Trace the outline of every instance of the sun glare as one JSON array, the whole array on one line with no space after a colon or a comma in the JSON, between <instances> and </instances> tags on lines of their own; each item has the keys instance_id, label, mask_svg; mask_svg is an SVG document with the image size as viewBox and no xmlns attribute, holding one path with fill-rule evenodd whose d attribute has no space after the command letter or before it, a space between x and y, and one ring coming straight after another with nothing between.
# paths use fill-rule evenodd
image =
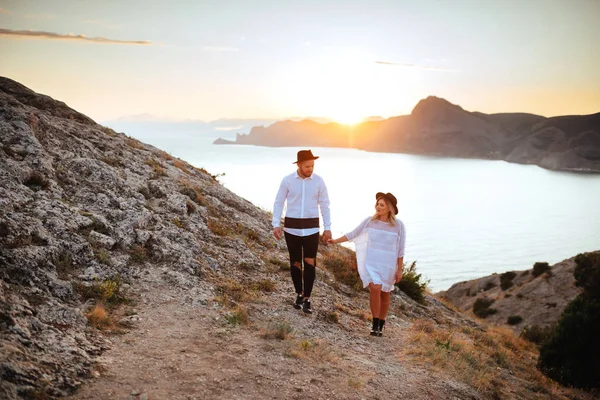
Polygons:
<instances>
[{"instance_id":1,"label":"sun glare","mask_svg":"<svg viewBox=\"0 0 600 400\"><path fill-rule=\"evenodd\" d=\"M323 53L295 64L280 72L273 81L274 91L281 93L280 98L285 99L279 104L282 108L281 114L321 116L346 125L352 125L362 122L366 116L389 115L400 115L403 109L410 109L414 104L406 105L403 101L413 98L412 94L421 83L410 72L397 68L387 68L375 63L376 56L351 49L342 51ZM284 94L293 93L292 97Z\"/></svg>"},{"instance_id":2,"label":"sun glare","mask_svg":"<svg viewBox=\"0 0 600 400\"><path fill-rule=\"evenodd\" d=\"M332 115L331 118L336 122L347 125L354 125L362 121L363 119L362 117L355 115L351 113L343 114L345 113L341 113L336 115Z\"/></svg>"}]
</instances>

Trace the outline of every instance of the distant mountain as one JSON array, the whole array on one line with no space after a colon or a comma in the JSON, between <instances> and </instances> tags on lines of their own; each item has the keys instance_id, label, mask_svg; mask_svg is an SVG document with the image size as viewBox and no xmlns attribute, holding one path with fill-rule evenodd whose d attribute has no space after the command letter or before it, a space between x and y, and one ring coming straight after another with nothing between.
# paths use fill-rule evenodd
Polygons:
<instances>
[{"instance_id":1,"label":"distant mountain","mask_svg":"<svg viewBox=\"0 0 600 400\"><path fill-rule=\"evenodd\" d=\"M138 115L118 118L113 120L103 121L102 123L118 131L126 132L130 135L137 137L162 136L170 136L174 134L181 135L223 136L230 132L232 137L238 131L246 131L257 125L270 125L276 121L273 119L220 119L212 121L192 120L171 120L158 117L148 114Z\"/></svg>"},{"instance_id":2,"label":"distant mountain","mask_svg":"<svg viewBox=\"0 0 600 400\"><path fill-rule=\"evenodd\" d=\"M313 121L280 121L266 127L253 127L248 134L237 134L235 141L219 140L214 144L249 144L267 146L305 146L350 147L369 151L405 153L467 158L494 159L526 164L535 164L548 169L584 172L600 172L600 114L548 118L533 114L515 113L486 114L478 112L470 112L441 98L431 96L420 101L410 114L381 120L376 118L351 126L334 123L321 124Z\"/></svg>"}]
</instances>

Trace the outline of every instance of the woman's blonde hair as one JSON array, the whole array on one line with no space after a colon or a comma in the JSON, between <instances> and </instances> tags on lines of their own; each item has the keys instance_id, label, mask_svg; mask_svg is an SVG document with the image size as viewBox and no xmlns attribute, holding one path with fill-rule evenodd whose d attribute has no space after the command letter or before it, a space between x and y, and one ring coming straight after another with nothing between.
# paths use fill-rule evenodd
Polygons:
<instances>
[{"instance_id":1,"label":"woman's blonde hair","mask_svg":"<svg viewBox=\"0 0 600 400\"><path fill-rule=\"evenodd\" d=\"M387 204L388 208L388 221L391 226L395 225L396 221L396 216L393 211L394 207L390 201L384 197L380 197L376 202L375 206L377 206L378 200L382 200ZM372 220L377 220L379 217L375 211L375 214L373 215Z\"/></svg>"}]
</instances>

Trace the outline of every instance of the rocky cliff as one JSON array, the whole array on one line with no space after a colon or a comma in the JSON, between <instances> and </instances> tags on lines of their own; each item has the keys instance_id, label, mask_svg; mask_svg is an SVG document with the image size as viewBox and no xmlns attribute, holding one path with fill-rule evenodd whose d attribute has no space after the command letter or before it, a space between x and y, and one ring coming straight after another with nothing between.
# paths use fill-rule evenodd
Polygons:
<instances>
[{"instance_id":1,"label":"rocky cliff","mask_svg":"<svg viewBox=\"0 0 600 400\"><path fill-rule=\"evenodd\" d=\"M269 214L225 189L211 174L155 148L101 126L58 101L36 93L7 78L0 78L0 398L142 399L153 398L313 398L352 399L385 397L422 399L439 398L479 399L490 398L585 398L586 394L557 386L535 370L535 348L506 332L475 322L428 294L422 305L401 292L394 294L384 338L368 337L369 297L359 286L352 252L339 246L321 247L317 260L318 272L313 298L315 314L307 316L294 310L285 245L272 239Z\"/></svg>"},{"instance_id":2,"label":"rocky cliff","mask_svg":"<svg viewBox=\"0 0 600 400\"><path fill-rule=\"evenodd\" d=\"M600 114L546 118L538 115L519 113L487 114L467 111L443 99L432 96L420 101L409 115L390 118L382 121L368 121L353 126L285 121L276 123L266 127L255 127L246 135L238 135L234 143L270 146L314 146L351 147L371 151L434 155L452 157L494 159L527 164L535 164L548 169L584 172L600 172ZM219 140L218 144L231 144Z\"/></svg>"},{"instance_id":3,"label":"rocky cliff","mask_svg":"<svg viewBox=\"0 0 600 400\"><path fill-rule=\"evenodd\" d=\"M244 232L252 232L254 248L263 249L277 246L267 235L270 230L268 214L225 189L208 173L170 156L164 152L96 124L89 118L46 96L40 95L9 79L0 78L0 321L2 389L9 399L15 395L30 396L43 389L52 395L63 395L77 387L82 379L91 373L93 358L106 348L106 342L89 327L85 314L96 299L85 302L91 291L102 291L110 286L100 284L121 282L124 289L137 279L163 281L192 288L205 269L218 270L226 262L255 266L264 264L244 242ZM235 229L242 236L226 239L214 233L219 230ZM217 222L219 218L227 218L227 225Z\"/></svg>"}]
</instances>

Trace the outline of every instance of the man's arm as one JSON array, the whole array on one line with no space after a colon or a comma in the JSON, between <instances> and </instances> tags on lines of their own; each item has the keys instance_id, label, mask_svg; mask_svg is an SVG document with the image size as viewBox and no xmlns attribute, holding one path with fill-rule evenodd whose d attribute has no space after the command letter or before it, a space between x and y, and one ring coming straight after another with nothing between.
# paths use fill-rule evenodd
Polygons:
<instances>
[{"instance_id":1,"label":"man's arm","mask_svg":"<svg viewBox=\"0 0 600 400\"><path fill-rule=\"evenodd\" d=\"M321 187L319 191L318 203L323 220L324 225L323 242L328 244L328 240L332 238L331 229L330 204L328 193L325 183L321 180Z\"/></svg>"},{"instance_id":2,"label":"man's arm","mask_svg":"<svg viewBox=\"0 0 600 400\"><path fill-rule=\"evenodd\" d=\"M280 226L280 222L284 206L284 204L288 194L288 190L286 182L286 178L284 177L281 183L274 203L273 210L272 227L273 225L273 233L276 239L279 240L282 238L283 232Z\"/></svg>"}]
</instances>

